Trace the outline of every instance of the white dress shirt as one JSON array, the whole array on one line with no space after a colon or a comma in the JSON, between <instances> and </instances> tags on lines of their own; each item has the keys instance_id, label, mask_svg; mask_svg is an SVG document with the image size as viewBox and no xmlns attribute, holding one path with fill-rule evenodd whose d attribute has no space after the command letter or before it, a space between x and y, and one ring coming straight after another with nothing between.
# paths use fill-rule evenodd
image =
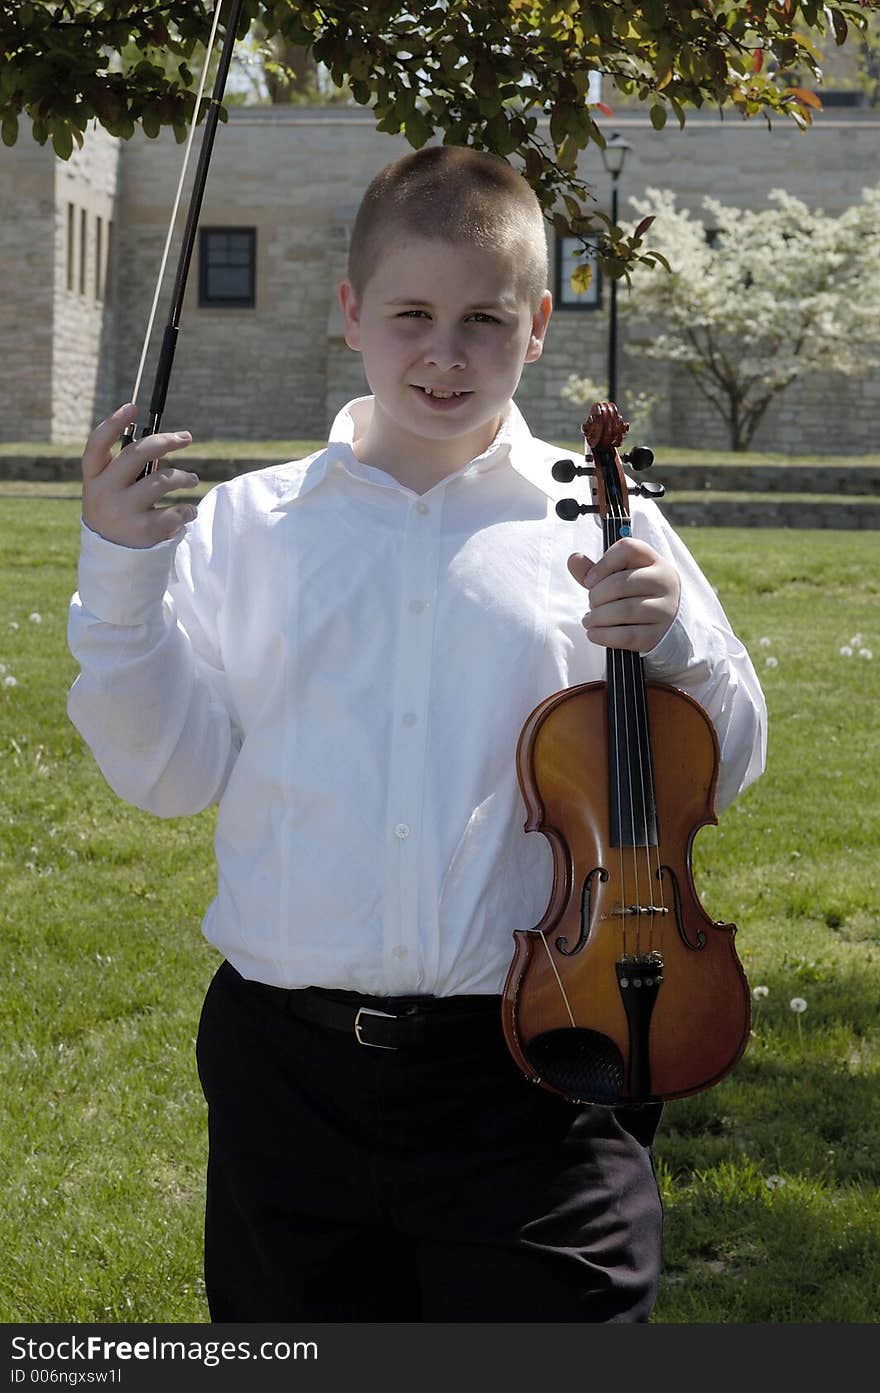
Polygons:
<instances>
[{"instance_id":1,"label":"white dress shirt","mask_svg":"<svg viewBox=\"0 0 880 1393\"><path fill-rule=\"evenodd\" d=\"M581 624L589 596L566 570L571 551L599 558L603 535L592 517L574 524L557 519L554 503L579 487L554 483L550 465L565 452L532 436L515 405L486 453L420 496L352 453L372 398L361 398L339 412L327 448L300 461L245 474L210 491L183 536L143 551L114 545L83 527L78 587L70 608L69 643L81 669L69 696L69 713L112 788L125 800L163 818L195 813L219 801L215 838L219 884L202 926L206 937L246 977L286 987L314 985L378 995L499 993L513 953L512 930L534 927L548 905L553 862L546 837L524 831L525 811L515 772L515 749L524 720L543 697L576 683L604 679L606 650L590 642ZM685 688L710 712L720 741L719 812L764 769L766 710L756 673L702 572L653 503L633 498L633 531L676 565L683 585L677 620L647 659L647 675Z\"/></svg>"}]
</instances>

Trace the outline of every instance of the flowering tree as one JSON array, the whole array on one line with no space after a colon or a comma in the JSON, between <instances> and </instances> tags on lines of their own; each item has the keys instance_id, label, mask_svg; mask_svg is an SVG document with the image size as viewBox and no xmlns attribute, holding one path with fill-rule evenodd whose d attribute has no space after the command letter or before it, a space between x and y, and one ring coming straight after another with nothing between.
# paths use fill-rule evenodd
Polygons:
<instances>
[{"instance_id":1,"label":"flowering tree","mask_svg":"<svg viewBox=\"0 0 880 1393\"><path fill-rule=\"evenodd\" d=\"M627 352L683 364L700 392L726 421L732 450L746 450L770 403L799 377L825 371L857 376L880 363L880 186L864 190L861 202L835 217L809 207L779 188L770 194L771 206L758 211L738 209L711 198L704 199L705 221L677 208L672 191L649 189L645 198L629 200L640 219L652 218L652 246L667 259L672 274L640 267L634 271L625 311L631 323L650 323L651 338L629 343Z\"/></svg>"}]
</instances>

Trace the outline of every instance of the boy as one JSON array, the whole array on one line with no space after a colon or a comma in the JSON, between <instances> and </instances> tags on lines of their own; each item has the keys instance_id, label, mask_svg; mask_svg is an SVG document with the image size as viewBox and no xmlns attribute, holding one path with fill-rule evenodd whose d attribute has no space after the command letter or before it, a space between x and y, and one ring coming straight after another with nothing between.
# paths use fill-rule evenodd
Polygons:
<instances>
[{"instance_id":1,"label":"boy","mask_svg":"<svg viewBox=\"0 0 880 1393\"><path fill-rule=\"evenodd\" d=\"M717 802L721 809L763 769L765 706L754 671L703 575L653 505L635 500L632 536L602 554L600 530L588 522L576 533L555 517L554 448L534 439L511 400L524 366L540 356L551 312L542 213L530 187L504 160L462 148L430 146L383 169L363 196L340 297L348 345L361 353L372 396L349 404L336 418L327 448L305 460L253 473L212 490L198 508L153 504L194 477L174 468L136 481L145 461L179 449L190 437L165 433L109 454L133 412L124 407L95 430L83 455L83 551L69 637L82 671L71 692L69 712L119 796L162 817L195 812L217 802L218 889L203 930L224 957L203 1004L196 1058L210 1114L204 1270L213 1321L647 1321L654 1303L660 1261L661 1209L649 1149L660 1111L577 1106L525 1082L503 1044L498 1003L518 927L534 926L550 898L547 839L527 836L513 761L518 733L534 705L557 689L603 677L608 644L645 653L649 675L683 686L710 710L723 756Z\"/></svg>"}]
</instances>

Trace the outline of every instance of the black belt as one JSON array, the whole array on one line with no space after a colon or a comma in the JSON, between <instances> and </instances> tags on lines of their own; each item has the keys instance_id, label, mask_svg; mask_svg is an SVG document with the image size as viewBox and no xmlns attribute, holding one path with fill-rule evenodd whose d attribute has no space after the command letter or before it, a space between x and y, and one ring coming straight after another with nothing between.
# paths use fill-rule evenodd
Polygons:
<instances>
[{"instance_id":1,"label":"black belt","mask_svg":"<svg viewBox=\"0 0 880 1393\"><path fill-rule=\"evenodd\" d=\"M298 1019L352 1036L360 1045L389 1050L414 1049L448 1049L456 1045L501 1037L500 995L474 995L443 998L431 997L383 998L321 988L287 989L243 978L228 964L231 971L249 990L268 999Z\"/></svg>"}]
</instances>

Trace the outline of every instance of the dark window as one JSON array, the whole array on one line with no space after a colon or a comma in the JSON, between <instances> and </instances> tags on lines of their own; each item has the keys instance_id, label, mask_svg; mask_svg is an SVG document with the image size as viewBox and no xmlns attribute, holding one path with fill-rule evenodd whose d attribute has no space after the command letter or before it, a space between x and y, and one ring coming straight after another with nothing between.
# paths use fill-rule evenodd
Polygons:
<instances>
[{"instance_id":1,"label":"dark window","mask_svg":"<svg viewBox=\"0 0 880 1393\"><path fill-rule=\"evenodd\" d=\"M108 220L107 229L104 286L104 297L111 301L114 293L113 274L114 244L114 225L112 220Z\"/></svg>"},{"instance_id":2,"label":"dark window","mask_svg":"<svg viewBox=\"0 0 880 1393\"><path fill-rule=\"evenodd\" d=\"M599 265L594 256L598 238L590 237L585 239L594 252L574 255L584 244L578 237L557 236L556 242L554 303L556 308L562 310L593 310L599 308L601 301L601 281ZM573 271L584 263L584 255L592 262L593 277L588 290L582 293L577 292L572 288L570 279Z\"/></svg>"},{"instance_id":3,"label":"dark window","mask_svg":"<svg viewBox=\"0 0 880 1393\"><path fill-rule=\"evenodd\" d=\"M203 228L200 237L200 267L199 306L240 307L253 307L255 303L256 229Z\"/></svg>"},{"instance_id":4,"label":"dark window","mask_svg":"<svg viewBox=\"0 0 880 1393\"><path fill-rule=\"evenodd\" d=\"M79 283L79 295L85 295L86 291L87 241L87 212L84 208L80 210Z\"/></svg>"},{"instance_id":5,"label":"dark window","mask_svg":"<svg viewBox=\"0 0 880 1393\"><path fill-rule=\"evenodd\" d=\"M103 225L101 217L97 217L96 222L95 267L95 298L97 302L103 300L104 288L103 245Z\"/></svg>"},{"instance_id":6,"label":"dark window","mask_svg":"<svg viewBox=\"0 0 880 1393\"><path fill-rule=\"evenodd\" d=\"M75 208L73 203L68 203L67 230L67 290L72 293L75 289Z\"/></svg>"}]
</instances>

